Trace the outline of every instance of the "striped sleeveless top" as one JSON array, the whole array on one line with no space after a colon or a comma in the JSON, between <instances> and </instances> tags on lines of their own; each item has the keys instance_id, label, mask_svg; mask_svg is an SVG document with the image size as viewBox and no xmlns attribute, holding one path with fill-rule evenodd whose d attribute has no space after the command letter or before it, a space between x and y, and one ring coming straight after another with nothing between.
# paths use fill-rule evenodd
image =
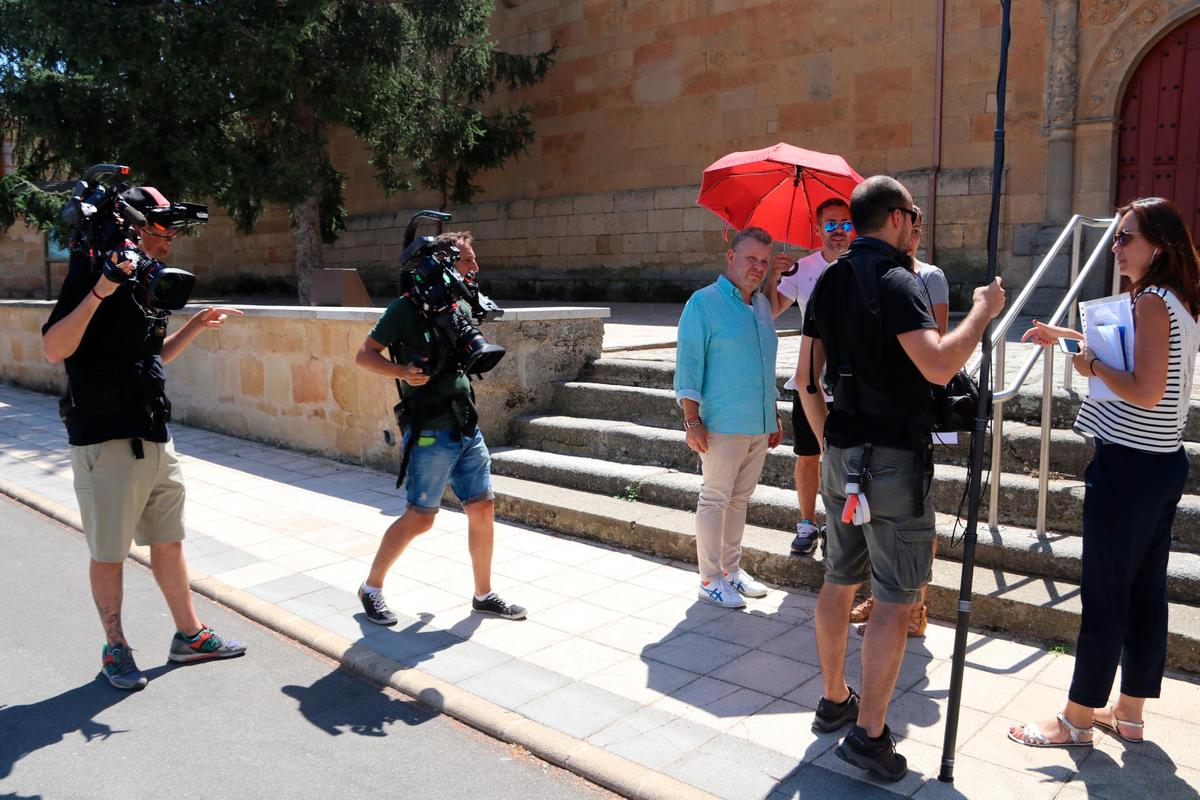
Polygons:
<instances>
[{"instance_id":1,"label":"striped sleeveless top","mask_svg":"<svg viewBox=\"0 0 1200 800\"><path fill-rule=\"evenodd\" d=\"M1166 387L1162 399L1152 408L1147 409L1121 400L1105 401L1084 400L1078 413L1074 427L1077 432L1109 442L1148 452L1173 453L1180 448L1191 400L1194 365L1200 340L1200 326L1173 292L1161 287L1148 287L1138 294L1153 293L1163 298L1170 320L1168 371Z\"/></svg>"}]
</instances>

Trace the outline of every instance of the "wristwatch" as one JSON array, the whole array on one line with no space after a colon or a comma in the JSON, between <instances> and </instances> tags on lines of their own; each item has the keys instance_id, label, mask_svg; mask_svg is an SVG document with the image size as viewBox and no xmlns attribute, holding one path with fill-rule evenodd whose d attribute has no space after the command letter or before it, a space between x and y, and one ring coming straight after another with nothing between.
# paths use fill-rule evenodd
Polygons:
<instances>
[{"instance_id":1,"label":"wristwatch","mask_svg":"<svg viewBox=\"0 0 1200 800\"><path fill-rule=\"evenodd\" d=\"M698 417L690 419L686 419L684 422L685 428L688 429L694 428L702 424L701 418Z\"/></svg>"}]
</instances>

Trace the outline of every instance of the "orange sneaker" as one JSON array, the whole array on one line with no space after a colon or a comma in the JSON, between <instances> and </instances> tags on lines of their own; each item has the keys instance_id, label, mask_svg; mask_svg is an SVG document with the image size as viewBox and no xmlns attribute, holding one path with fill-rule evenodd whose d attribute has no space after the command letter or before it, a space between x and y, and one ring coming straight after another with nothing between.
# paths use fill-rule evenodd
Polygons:
<instances>
[{"instance_id":1,"label":"orange sneaker","mask_svg":"<svg viewBox=\"0 0 1200 800\"><path fill-rule=\"evenodd\" d=\"M908 638L918 638L924 636L927 628L927 609L924 603L913 607L910 613L910 618L907 633Z\"/></svg>"}]
</instances>

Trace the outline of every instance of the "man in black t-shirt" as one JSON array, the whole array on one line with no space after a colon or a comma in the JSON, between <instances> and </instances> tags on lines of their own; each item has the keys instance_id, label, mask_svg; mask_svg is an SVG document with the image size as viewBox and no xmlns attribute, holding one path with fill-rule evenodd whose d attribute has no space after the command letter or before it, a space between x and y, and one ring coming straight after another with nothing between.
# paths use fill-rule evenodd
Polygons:
<instances>
[{"instance_id":1,"label":"man in black t-shirt","mask_svg":"<svg viewBox=\"0 0 1200 800\"><path fill-rule=\"evenodd\" d=\"M858 236L845 257L829 267L817 281L806 312L796 379L805 413L818 440L823 442L821 489L828 525L825 579L816 608L816 632L824 686L814 722L815 729L832 733L850 721L856 723L838 748L839 757L889 780L900 780L907 771L905 758L897 753L886 723L887 710L903 658L909 614L931 576L934 527L930 433L933 415L931 384L946 384L974 351L989 320L1003 310L1004 294L999 281L975 291L973 309L952 333L941 337L905 253L916 217L910 192L892 178L876 175L856 187L851 198L851 214ZM857 587L870 579L875 605L862 648L862 698L845 684L844 667L849 615ZM864 497L870 513L844 523L843 511ZM835 399L828 414L817 380L823 371Z\"/></svg>"},{"instance_id":2,"label":"man in black t-shirt","mask_svg":"<svg viewBox=\"0 0 1200 800\"><path fill-rule=\"evenodd\" d=\"M179 330L166 336L166 318L145 313L129 283L116 283L102 274L88 254L73 253L59 299L42 331L44 352L50 362L65 361L69 388L61 404L68 432L75 488L91 555L90 583L107 639L102 652L102 671L114 687L127 690L144 688L148 678L137 668L122 628L123 563L132 541L149 546L154 574L178 629L169 649L169 660L182 662L239 656L246 648L237 642L224 640L199 620L193 607L182 545L184 494L182 478L167 426L170 405L166 398L164 364L177 356L205 329L221 327L228 315L241 315L235 308L211 307L198 312ZM142 250L151 257L167 261L176 229L154 223L154 210L170 207L168 201L151 186L125 191L124 200L148 219L138 230ZM133 267L124 261L119 268L128 275Z\"/></svg>"}]
</instances>

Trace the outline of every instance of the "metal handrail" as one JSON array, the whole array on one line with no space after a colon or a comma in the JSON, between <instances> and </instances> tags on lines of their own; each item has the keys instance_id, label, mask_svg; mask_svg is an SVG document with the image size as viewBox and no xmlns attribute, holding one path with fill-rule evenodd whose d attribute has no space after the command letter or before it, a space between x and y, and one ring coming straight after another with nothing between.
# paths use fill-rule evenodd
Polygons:
<instances>
[{"instance_id":1,"label":"metal handrail","mask_svg":"<svg viewBox=\"0 0 1200 800\"><path fill-rule=\"evenodd\" d=\"M1047 324L1058 325L1064 316L1068 316L1071 328L1075 326L1077 299L1083 286L1099 264L1106 263L1104 256L1120 218L1094 218L1074 214L993 333L994 351L993 370L1004 382L1006 333L1042 280L1069 237L1072 241L1070 286ZM1039 450L1037 532L1039 536L1045 534L1048 493L1049 450L1052 415L1054 348L1041 347L1034 350L1026 359L1014 379L1003 388L993 392L993 422L991 452L988 525L993 531L998 529L998 515L1004 418L1003 404L1017 395L1040 357L1044 355L1040 445ZM1084 227L1106 228L1081 270L1080 263ZM1070 391L1073 369L1068 358L1064 366L1063 386ZM972 372L977 372L982 352L967 367ZM1119 290L1119 273L1114 269L1113 294Z\"/></svg>"}]
</instances>

